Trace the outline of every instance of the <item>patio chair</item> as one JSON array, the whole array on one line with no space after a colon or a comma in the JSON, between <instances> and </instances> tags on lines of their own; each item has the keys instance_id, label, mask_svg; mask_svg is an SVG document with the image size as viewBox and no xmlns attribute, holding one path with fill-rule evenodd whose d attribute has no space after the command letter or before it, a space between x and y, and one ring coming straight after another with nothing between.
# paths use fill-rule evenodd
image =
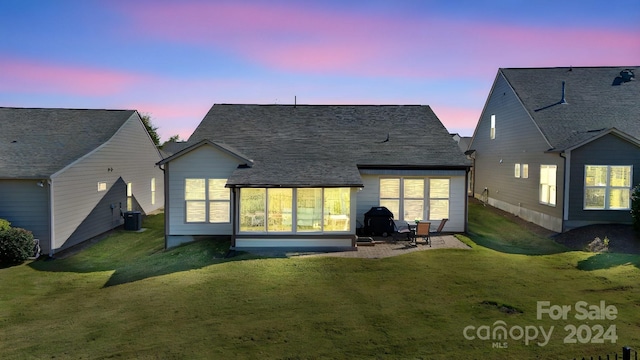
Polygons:
<instances>
[{"instance_id":1,"label":"patio chair","mask_svg":"<svg viewBox=\"0 0 640 360\"><path fill-rule=\"evenodd\" d=\"M418 222L416 226L415 236L416 244L417 242L417 238L422 238L425 242L431 246L430 231L430 227L431 223L429 222Z\"/></svg>"},{"instance_id":2,"label":"patio chair","mask_svg":"<svg viewBox=\"0 0 640 360\"><path fill-rule=\"evenodd\" d=\"M409 225L406 221L394 220L394 232L392 235L393 241L409 241L413 240L412 231Z\"/></svg>"},{"instance_id":3,"label":"patio chair","mask_svg":"<svg viewBox=\"0 0 640 360\"><path fill-rule=\"evenodd\" d=\"M436 235L440 235L446 223L449 219L447 218L443 218L440 223L436 231L430 233Z\"/></svg>"}]
</instances>

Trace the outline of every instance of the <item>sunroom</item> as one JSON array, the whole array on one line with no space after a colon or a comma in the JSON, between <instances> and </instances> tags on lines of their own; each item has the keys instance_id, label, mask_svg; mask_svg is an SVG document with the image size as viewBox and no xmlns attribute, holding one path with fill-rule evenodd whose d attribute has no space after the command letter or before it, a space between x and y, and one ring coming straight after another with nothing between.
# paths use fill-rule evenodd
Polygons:
<instances>
[{"instance_id":1,"label":"sunroom","mask_svg":"<svg viewBox=\"0 0 640 360\"><path fill-rule=\"evenodd\" d=\"M326 169L326 162L313 165L293 161L275 168L261 169L260 165L238 168L228 180L227 187L232 188L234 200L232 213L236 214L233 225L232 248L274 247L353 248L355 244L356 194L363 185L356 167L332 164L332 170ZM251 180L257 174L260 181Z\"/></svg>"}]
</instances>

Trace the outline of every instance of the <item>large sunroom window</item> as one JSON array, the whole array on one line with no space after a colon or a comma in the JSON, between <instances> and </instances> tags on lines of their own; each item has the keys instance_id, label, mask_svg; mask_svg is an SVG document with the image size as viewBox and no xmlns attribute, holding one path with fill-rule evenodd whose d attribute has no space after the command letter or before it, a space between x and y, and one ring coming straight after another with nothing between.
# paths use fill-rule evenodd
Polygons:
<instances>
[{"instance_id":1,"label":"large sunroom window","mask_svg":"<svg viewBox=\"0 0 640 360\"><path fill-rule=\"evenodd\" d=\"M426 219L431 220L438 220L449 217L450 185L450 179L446 178L380 178L380 196L379 205L387 208L393 213L395 218L409 222Z\"/></svg>"},{"instance_id":2,"label":"large sunroom window","mask_svg":"<svg viewBox=\"0 0 640 360\"><path fill-rule=\"evenodd\" d=\"M240 193L240 203L239 207L240 219L240 232L277 233L343 232L350 230L351 226L350 218L351 206L350 202L351 192L350 188L301 188L297 189L285 188L241 188Z\"/></svg>"},{"instance_id":3,"label":"large sunroom window","mask_svg":"<svg viewBox=\"0 0 640 360\"><path fill-rule=\"evenodd\" d=\"M350 188L326 188L324 192L323 204L324 208L324 231L348 231L350 227L349 217L350 211Z\"/></svg>"},{"instance_id":4,"label":"large sunroom window","mask_svg":"<svg viewBox=\"0 0 640 360\"><path fill-rule=\"evenodd\" d=\"M321 188L302 188L297 190L296 212L297 212L297 223L296 232L318 232L322 230L323 218L323 192Z\"/></svg>"},{"instance_id":5,"label":"large sunroom window","mask_svg":"<svg viewBox=\"0 0 640 360\"><path fill-rule=\"evenodd\" d=\"M632 180L632 166L585 165L585 181L584 204L584 209L615 210L626 210L630 209L630 196Z\"/></svg>"}]
</instances>

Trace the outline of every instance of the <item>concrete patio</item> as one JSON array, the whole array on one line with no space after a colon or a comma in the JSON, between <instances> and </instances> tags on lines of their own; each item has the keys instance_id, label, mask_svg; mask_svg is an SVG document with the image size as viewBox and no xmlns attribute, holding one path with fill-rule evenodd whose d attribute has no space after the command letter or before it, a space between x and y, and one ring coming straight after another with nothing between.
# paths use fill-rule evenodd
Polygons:
<instances>
[{"instance_id":1,"label":"concrete patio","mask_svg":"<svg viewBox=\"0 0 640 360\"><path fill-rule=\"evenodd\" d=\"M264 250L248 251L258 255L270 257L316 257L320 256L329 257L362 258L369 258L374 259L383 258L405 254L418 251L424 251L447 248L468 249L471 248L459 240L454 235L446 234L431 237L431 246L423 242L419 241L414 246L408 241L392 241L390 236L387 241L376 238L373 243L364 245L362 244L358 245L356 250L349 251L311 252L289 251L278 250L272 249Z\"/></svg>"}]
</instances>

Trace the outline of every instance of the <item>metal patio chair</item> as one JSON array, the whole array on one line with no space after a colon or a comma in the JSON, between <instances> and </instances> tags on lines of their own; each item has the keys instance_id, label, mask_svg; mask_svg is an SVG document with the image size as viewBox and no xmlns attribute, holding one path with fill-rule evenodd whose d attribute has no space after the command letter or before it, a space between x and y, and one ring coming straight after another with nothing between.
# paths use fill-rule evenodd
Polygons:
<instances>
[{"instance_id":1,"label":"metal patio chair","mask_svg":"<svg viewBox=\"0 0 640 360\"><path fill-rule=\"evenodd\" d=\"M418 222L416 225L415 236L414 238L417 244L417 238L422 238L425 242L427 244L431 247L430 228L431 223L429 222Z\"/></svg>"},{"instance_id":2,"label":"metal patio chair","mask_svg":"<svg viewBox=\"0 0 640 360\"><path fill-rule=\"evenodd\" d=\"M430 234L439 235L441 233L446 223L449 219L447 218L443 218L440 223L436 231L435 231Z\"/></svg>"}]
</instances>

